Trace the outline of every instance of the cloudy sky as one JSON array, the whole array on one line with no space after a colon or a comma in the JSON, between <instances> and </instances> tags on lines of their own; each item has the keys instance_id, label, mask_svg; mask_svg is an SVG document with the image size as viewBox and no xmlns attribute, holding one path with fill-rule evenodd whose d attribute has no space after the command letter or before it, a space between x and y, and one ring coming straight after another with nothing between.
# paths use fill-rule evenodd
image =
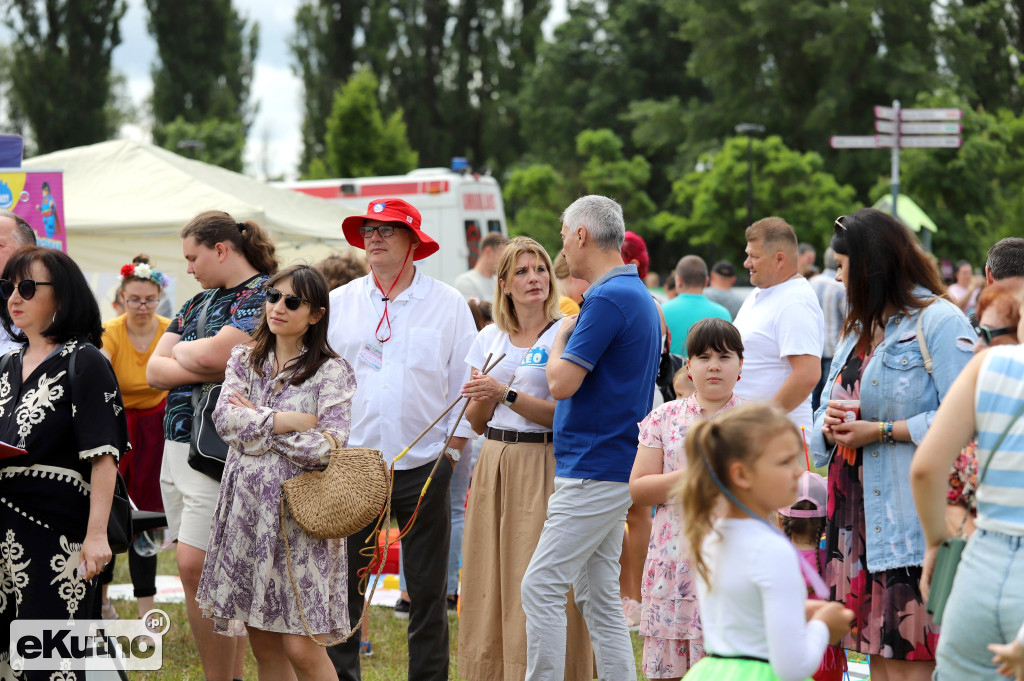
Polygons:
<instances>
[{"instance_id":1,"label":"cloudy sky","mask_svg":"<svg viewBox=\"0 0 1024 681\"><path fill-rule=\"evenodd\" d=\"M264 167L272 175L283 174L290 179L295 177L301 150L300 126L302 117L301 84L292 71L288 41L293 31L294 17L301 0L235 0L235 5L244 16L259 23L260 43L251 98L259 103L259 109L250 133L245 153L246 173L262 177ZM143 0L128 0L128 9L122 23L122 42L113 53L114 67L128 78L131 97L141 107L150 94L152 87L150 69L155 59L155 43L146 28L147 14ZM554 7L546 29L566 17L565 8L566 0L553 0ZM124 136L148 141L148 130L132 128L124 131Z\"/></svg>"}]
</instances>

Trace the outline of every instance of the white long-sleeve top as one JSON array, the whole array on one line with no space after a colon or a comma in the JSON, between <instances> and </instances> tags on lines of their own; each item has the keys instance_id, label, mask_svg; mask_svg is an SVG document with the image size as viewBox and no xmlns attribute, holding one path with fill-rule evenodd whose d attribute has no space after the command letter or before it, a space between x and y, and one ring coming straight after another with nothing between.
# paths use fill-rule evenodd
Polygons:
<instances>
[{"instance_id":1,"label":"white long-sleeve top","mask_svg":"<svg viewBox=\"0 0 1024 681\"><path fill-rule=\"evenodd\" d=\"M389 463L460 394L461 385L469 378L469 368L464 361L477 332L466 299L453 288L417 271L411 285L388 304L391 337L383 343L376 338L388 336L387 321L376 331L385 309L381 293L370 274L331 291L328 336L332 348L351 365L355 372L357 387L352 403L352 424L348 446L378 448ZM459 404L395 465L396 470L409 470L435 460L441 453L445 439L461 410ZM455 433L457 437L474 437L471 427L464 419Z\"/></svg>"},{"instance_id":2,"label":"white long-sleeve top","mask_svg":"<svg viewBox=\"0 0 1024 681\"><path fill-rule=\"evenodd\" d=\"M820 666L829 636L827 626L821 621L806 621L804 608L807 592L799 565L797 552L785 537L758 520L725 518L716 522L715 529L703 542L703 552L713 586L698 578L699 603L703 621L705 649L710 653L725 656L745 656L768 660L777 676L784 681L802 681L812 675Z\"/></svg>"}]
</instances>

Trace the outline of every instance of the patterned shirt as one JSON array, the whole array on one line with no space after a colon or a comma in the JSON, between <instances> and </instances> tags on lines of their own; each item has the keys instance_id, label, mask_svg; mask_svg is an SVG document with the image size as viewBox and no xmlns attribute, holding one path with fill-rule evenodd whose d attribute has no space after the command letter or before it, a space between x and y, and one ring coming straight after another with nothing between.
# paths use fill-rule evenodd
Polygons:
<instances>
[{"instance_id":1,"label":"patterned shirt","mask_svg":"<svg viewBox=\"0 0 1024 681\"><path fill-rule=\"evenodd\" d=\"M207 337L215 336L223 326L233 326L251 335L264 313L266 274L258 274L241 284L229 289L220 288L201 292L184 304L166 331L179 335L181 343L198 339L197 327L199 315L206 301L212 297L206 320ZM171 389L168 395L164 423L164 436L168 440L184 443L190 442L193 415L192 398L193 384L186 384Z\"/></svg>"}]
</instances>

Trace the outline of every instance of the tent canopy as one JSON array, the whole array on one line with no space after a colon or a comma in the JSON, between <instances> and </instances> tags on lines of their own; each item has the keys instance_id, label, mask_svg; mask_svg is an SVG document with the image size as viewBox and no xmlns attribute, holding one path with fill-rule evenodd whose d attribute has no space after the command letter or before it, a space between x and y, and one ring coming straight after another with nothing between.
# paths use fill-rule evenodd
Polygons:
<instances>
[{"instance_id":1,"label":"tent canopy","mask_svg":"<svg viewBox=\"0 0 1024 681\"><path fill-rule=\"evenodd\" d=\"M918 204L905 194L898 194L897 201L897 217L913 231L917 233L921 232L922 227L933 233L937 232L937 226ZM892 199L891 194L887 194L874 203L873 208L892 214Z\"/></svg>"},{"instance_id":2,"label":"tent canopy","mask_svg":"<svg viewBox=\"0 0 1024 681\"><path fill-rule=\"evenodd\" d=\"M186 271L179 235L181 228L196 214L211 209L226 211L239 221L252 219L271 232L282 266L300 260L310 262L332 251L348 249L341 230L342 219L363 211L276 187L232 171L181 156L157 146L124 140L115 140L34 157L23 162L25 170L63 170L64 222L67 229L68 251L86 273L99 298L105 317L113 313L107 302L113 299L120 267L141 251L149 255L154 266L172 276L174 290L170 292L175 307L199 290L198 284Z\"/></svg>"}]
</instances>

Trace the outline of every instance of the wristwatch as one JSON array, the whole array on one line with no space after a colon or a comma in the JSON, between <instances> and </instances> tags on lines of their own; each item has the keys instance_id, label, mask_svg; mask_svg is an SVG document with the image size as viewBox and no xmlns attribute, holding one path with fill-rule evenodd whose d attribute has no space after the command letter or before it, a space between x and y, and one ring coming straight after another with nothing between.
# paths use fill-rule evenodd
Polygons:
<instances>
[{"instance_id":1,"label":"wristwatch","mask_svg":"<svg viewBox=\"0 0 1024 681\"><path fill-rule=\"evenodd\" d=\"M446 447L444 451L450 458L453 462L457 463L460 459L462 453L460 449L453 447Z\"/></svg>"},{"instance_id":2,"label":"wristwatch","mask_svg":"<svg viewBox=\"0 0 1024 681\"><path fill-rule=\"evenodd\" d=\"M516 390L510 388L507 389L503 398L502 403L504 406L509 407L517 400L518 394Z\"/></svg>"}]
</instances>

